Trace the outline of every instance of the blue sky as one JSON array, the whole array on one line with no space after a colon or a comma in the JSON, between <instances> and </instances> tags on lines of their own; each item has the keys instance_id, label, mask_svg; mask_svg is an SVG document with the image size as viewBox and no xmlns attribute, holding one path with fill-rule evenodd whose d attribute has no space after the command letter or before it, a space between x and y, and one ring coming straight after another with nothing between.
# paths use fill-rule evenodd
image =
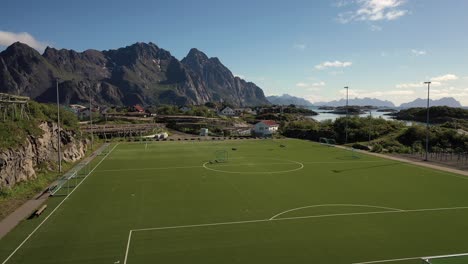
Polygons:
<instances>
[{"instance_id":1,"label":"blue sky","mask_svg":"<svg viewBox=\"0 0 468 264\"><path fill-rule=\"evenodd\" d=\"M217 57L236 74L259 85L267 95L288 94L304 97L312 101L343 99L344 86L349 86L351 97L372 97L391 100L398 104L427 95L422 81L433 80L432 98L452 96L468 107L468 17L465 13L468 8L467 0L305 0L275 1L247 0L227 1L202 0L196 1L182 0L160 1L143 0L127 1L43 1L17 0L2 3L2 16L0 20L0 49L18 40L26 43L41 51L46 45L81 51L91 48L100 50L122 47L139 41L152 42L169 51L181 60L193 46L213 57Z\"/></svg>"}]
</instances>

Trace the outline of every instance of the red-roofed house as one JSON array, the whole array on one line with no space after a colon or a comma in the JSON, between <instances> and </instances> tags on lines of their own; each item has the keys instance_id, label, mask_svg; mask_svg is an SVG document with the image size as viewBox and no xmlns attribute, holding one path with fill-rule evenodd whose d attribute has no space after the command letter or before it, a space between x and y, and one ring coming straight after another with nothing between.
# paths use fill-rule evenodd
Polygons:
<instances>
[{"instance_id":1,"label":"red-roofed house","mask_svg":"<svg viewBox=\"0 0 468 264\"><path fill-rule=\"evenodd\" d=\"M254 134L258 136L270 136L275 133L276 133L279 127L279 124L272 120L263 120L255 124L253 131L254 129Z\"/></svg>"},{"instance_id":2,"label":"red-roofed house","mask_svg":"<svg viewBox=\"0 0 468 264\"><path fill-rule=\"evenodd\" d=\"M142 113L146 112L145 111L143 107L138 104L137 104L135 105L134 105L132 110L135 112Z\"/></svg>"}]
</instances>

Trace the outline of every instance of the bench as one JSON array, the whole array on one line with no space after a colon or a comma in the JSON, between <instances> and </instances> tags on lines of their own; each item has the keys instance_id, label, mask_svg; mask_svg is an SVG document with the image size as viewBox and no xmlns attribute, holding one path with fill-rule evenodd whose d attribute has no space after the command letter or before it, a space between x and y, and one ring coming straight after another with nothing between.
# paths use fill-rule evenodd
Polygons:
<instances>
[{"instance_id":1,"label":"bench","mask_svg":"<svg viewBox=\"0 0 468 264\"><path fill-rule=\"evenodd\" d=\"M39 216L44 212L47 207L47 205L45 204L43 205L37 210L36 211L34 214L35 216Z\"/></svg>"}]
</instances>

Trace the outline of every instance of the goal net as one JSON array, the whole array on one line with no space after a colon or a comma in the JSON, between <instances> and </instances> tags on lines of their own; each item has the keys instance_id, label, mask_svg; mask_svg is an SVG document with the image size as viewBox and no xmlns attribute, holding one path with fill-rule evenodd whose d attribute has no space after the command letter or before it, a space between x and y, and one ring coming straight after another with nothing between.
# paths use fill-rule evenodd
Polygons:
<instances>
[{"instance_id":1,"label":"goal net","mask_svg":"<svg viewBox=\"0 0 468 264\"><path fill-rule=\"evenodd\" d=\"M224 163L228 162L228 151L226 150L218 150L216 151L215 152L215 158L212 162L220 163Z\"/></svg>"}]
</instances>

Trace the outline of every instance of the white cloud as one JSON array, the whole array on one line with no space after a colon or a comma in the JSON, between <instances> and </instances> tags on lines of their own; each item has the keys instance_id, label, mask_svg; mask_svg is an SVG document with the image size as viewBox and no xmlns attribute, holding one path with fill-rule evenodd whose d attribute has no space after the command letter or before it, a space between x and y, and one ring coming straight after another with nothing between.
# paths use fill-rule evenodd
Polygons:
<instances>
[{"instance_id":1,"label":"white cloud","mask_svg":"<svg viewBox=\"0 0 468 264\"><path fill-rule=\"evenodd\" d=\"M457 76L453 74L446 74L444 75L431 78L431 81L434 82L442 82L454 80L458 80L458 76Z\"/></svg>"},{"instance_id":2,"label":"white cloud","mask_svg":"<svg viewBox=\"0 0 468 264\"><path fill-rule=\"evenodd\" d=\"M318 81L320 82L308 83L300 82L296 84L296 87L303 88L304 88L309 91L319 91L321 87L327 86L325 85L327 84L323 81Z\"/></svg>"},{"instance_id":3,"label":"white cloud","mask_svg":"<svg viewBox=\"0 0 468 264\"><path fill-rule=\"evenodd\" d=\"M324 81L320 81L320 82L313 83L312 86L315 87L321 87L326 86L326 83Z\"/></svg>"},{"instance_id":4,"label":"white cloud","mask_svg":"<svg viewBox=\"0 0 468 264\"><path fill-rule=\"evenodd\" d=\"M337 20L340 22L345 24L354 21L388 21L395 20L409 13L407 10L401 8L406 2L406 0L353 0L355 1L350 1L346 4L342 3L336 6L341 7L347 6L349 4L353 4L357 7L355 10L344 12L339 14Z\"/></svg>"},{"instance_id":5,"label":"white cloud","mask_svg":"<svg viewBox=\"0 0 468 264\"><path fill-rule=\"evenodd\" d=\"M306 44L294 44L293 47L294 49L299 50L304 50L308 47L307 46Z\"/></svg>"},{"instance_id":6,"label":"white cloud","mask_svg":"<svg viewBox=\"0 0 468 264\"><path fill-rule=\"evenodd\" d=\"M406 83L398 84L397 83L396 88L401 89L416 88L420 88L424 86L423 82L419 82L421 83Z\"/></svg>"},{"instance_id":7,"label":"white cloud","mask_svg":"<svg viewBox=\"0 0 468 264\"><path fill-rule=\"evenodd\" d=\"M411 52L413 55L418 56L422 56L427 54L428 53L424 50L422 50L412 49Z\"/></svg>"},{"instance_id":8,"label":"white cloud","mask_svg":"<svg viewBox=\"0 0 468 264\"><path fill-rule=\"evenodd\" d=\"M315 66L316 69L321 70L329 68L341 68L350 67L352 64L352 62L331 61L330 61L326 61L322 63Z\"/></svg>"},{"instance_id":9,"label":"white cloud","mask_svg":"<svg viewBox=\"0 0 468 264\"><path fill-rule=\"evenodd\" d=\"M371 25L370 28L371 31L382 31L383 28L381 26L375 25Z\"/></svg>"},{"instance_id":10,"label":"white cloud","mask_svg":"<svg viewBox=\"0 0 468 264\"><path fill-rule=\"evenodd\" d=\"M26 32L15 33L15 32L0 31L0 46L8 46L18 41L27 45L39 51L39 52L43 52L46 47L47 47L47 43L36 40L32 35Z\"/></svg>"},{"instance_id":11,"label":"white cloud","mask_svg":"<svg viewBox=\"0 0 468 264\"><path fill-rule=\"evenodd\" d=\"M445 82L459 79L459 77L453 74L447 74L439 76L431 78L430 77L431 85L432 87L436 87L444 85ZM408 89L425 87L424 81L420 81L422 82L412 83L406 83L398 84L397 83L396 88L401 89Z\"/></svg>"},{"instance_id":12,"label":"white cloud","mask_svg":"<svg viewBox=\"0 0 468 264\"><path fill-rule=\"evenodd\" d=\"M401 89L407 89L420 88L428 86L422 82L418 82L420 83L406 83L398 84L397 83L396 88ZM431 81L431 86L434 87L441 86L442 84L442 82L436 81Z\"/></svg>"}]
</instances>

